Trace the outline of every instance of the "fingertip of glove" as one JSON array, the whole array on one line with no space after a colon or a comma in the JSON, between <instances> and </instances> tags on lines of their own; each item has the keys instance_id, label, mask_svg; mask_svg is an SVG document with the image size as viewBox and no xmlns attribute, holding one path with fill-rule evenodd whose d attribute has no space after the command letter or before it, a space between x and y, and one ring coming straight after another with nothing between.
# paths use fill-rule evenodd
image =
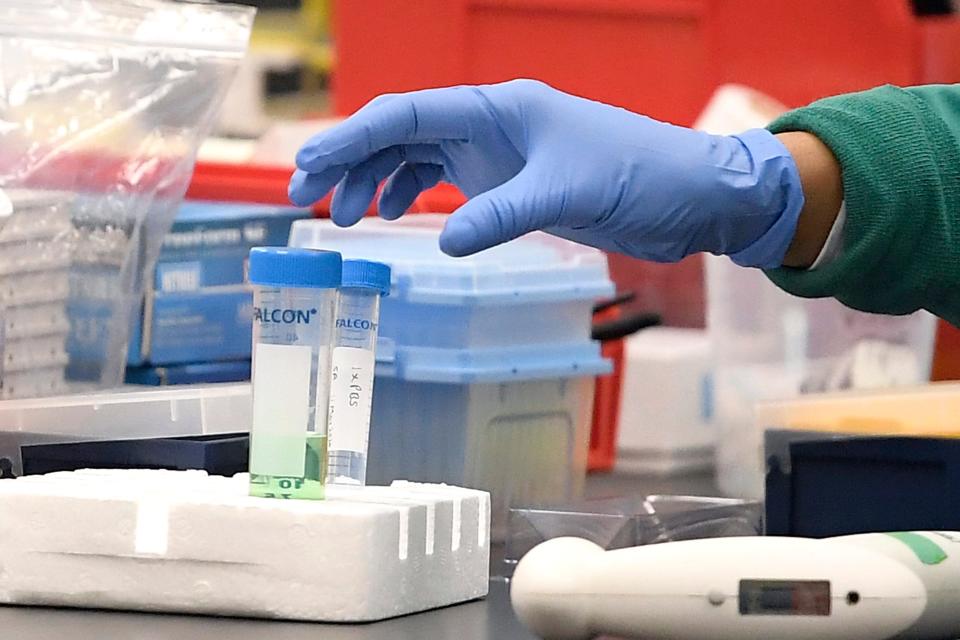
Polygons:
<instances>
[{"instance_id":1,"label":"fingertip of glove","mask_svg":"<svg viewBox=\"0 0 960 640\"><path fill-rule=\"evenodd\" d=\"M444 228L439 237L439 244L441 251L452 257L463 257L474 253L479 250L477 246L477 235L475 226L468 220L453 214L447 221Z\"/></svg>"},{"instance_id":2,"label":"fingertip of glove","mask_svg":"<svg viewBox=\"0 0 960 640\"><path fill-rule=\"evenodd\" d=\"M288 199L294 206L303 207L312 204L307 196L303 192L303 185L306 178L306 174L299 170L294 172L289 181L287 192Z\"/></svg>"},{"instance_id":3,"label":"fingertip of glove","mask_svg":"<svg viewBox=\"0 0 960 640\"><path fill-rule=\"evenodd\" d=\"M312 164L318 155L313 145L306 144L298 150L295 156L295 164L297 168L304 171L308 170L308 165Z\"/></svg>"},{"instance_id":4,"label":"fingertip of glove","mask_svg":"<svg viewBox=\"0 0 960 640\"><path fill-rule=\"evenodd\" d=\"M331 211L330 218L336 226L343 228L353 226L362 219L363 215L358 216L351 212L345 212L342 207L331 207Z\"/></svg>"},{"instance_id":5,"label":"fingertip of glove","mask_svg":"<svg viewBox=\"0 0 960 640\"><path fill-rule=\"evenodd\" d=\"M381 203L378 207L378 215L383 219L389 221L394 221L404 216L405 210L395 206L387 205L386 207Z\"/></svg>"}]
</instances>

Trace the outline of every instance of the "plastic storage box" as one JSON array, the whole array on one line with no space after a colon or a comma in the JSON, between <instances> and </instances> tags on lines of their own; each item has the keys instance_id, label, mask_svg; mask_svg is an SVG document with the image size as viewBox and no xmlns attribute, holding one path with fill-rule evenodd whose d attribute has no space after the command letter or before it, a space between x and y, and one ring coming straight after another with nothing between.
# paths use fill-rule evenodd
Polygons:
<instances>
[{"instance_id":1,"label":"plastic storage box","mask_svg":"<svg viewBox=\"0 0 960 640\"><path fill-rule=\"evenodd\" d=\"M616 468L621 471L636 472L649 475L675 475L713 468L715 436L716 432L711 422L712 413L711 344L705 330L664 327L652 327L626 339L626 358L620 407L619 454Z\"/></svg>"},{"instance_id":2,"label":"plastic storage box","mask_svg":"<svg viewBox=\"0 0 960 640\"><path fill-rule=\"evenodd\" d=\"M756 403L791 398L804 393L846 390L878 389L923 383L929 379L936 322L933 316L924 312L899 317L874 315L854 311L831 299L803 300L779 290L758 270L739 268L727 259L707 255L708 328L714 347L714 419L717 429L717 479L722 492L739 497L761 497L763 490L764 466L762 431L754 427Z\"/></svg>"},{"instance_id":3,"label":"plastic storage box","mask_svg":"<svg viewBox=\"0 0 960 640\"><path fill-rule=\"evenodd\" d=\"M340 251L345 258L367 258L391 264L393 281L392 292L382 303L367 482L382 485L398 478L429 482L443 482L491 491L493 535L503 538L508 507L569 500L580 495L585 474L591 423L595 376L611 371L610 363L601 357L599 345L590 339L593 302L614 292L603 253L538 232L467 258L453 259L441 253L437 241L445 216L419 215L396 222L368 219L349 229L340 229L327 220L296 221L291 232L291 245Z\"/></svg>"},{"instance_id":4,"label":"plastic storage box","mask_svg":"<svg viewBox=\"0 0 960 640\"><path fill-rule=\"evenodd\" d=\"M36 444L134 438L153 438L249 432L252 418L252 398L249 384L231 384L148 390L127 390L39 399L29 399L0 402L0 461L6 459L13 474L21 473L20 446Z\"/></svg>"}]
</instances>

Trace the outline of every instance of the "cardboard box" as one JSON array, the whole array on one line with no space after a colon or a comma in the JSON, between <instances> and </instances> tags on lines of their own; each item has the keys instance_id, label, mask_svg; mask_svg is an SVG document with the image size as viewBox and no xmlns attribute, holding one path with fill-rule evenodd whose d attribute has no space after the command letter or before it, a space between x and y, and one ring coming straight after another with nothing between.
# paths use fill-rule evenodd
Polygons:
<instances>
[{"instance_id":1,"label":"cardboard box","mask_svg":"<svg viewBox=\"0 0 960 640\"><path fill-rule=\"evenodd\" d=\"M251 248L257 246L286 246L292 221L311 216L307 209L266 205L199 202L184 202L170 231L166 234L152 279L148 279L142 312L132 328L128 356L128 366L164 365L244 359L250 357L252 324L252 291L245 282L248 255Z\"/></svg>"}]
</instances>

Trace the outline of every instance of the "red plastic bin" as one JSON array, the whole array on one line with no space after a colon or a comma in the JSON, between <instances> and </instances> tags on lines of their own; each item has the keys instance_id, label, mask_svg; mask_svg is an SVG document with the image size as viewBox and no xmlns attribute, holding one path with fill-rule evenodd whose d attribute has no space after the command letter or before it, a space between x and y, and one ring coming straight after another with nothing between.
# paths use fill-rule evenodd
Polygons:
<instances>
[{"instance_id":1,"label":"red plastic bin","mask_svg":"<svg viewBox=\"0 0 960 640\"><path fill-rule=\"evenodd\" d=\"M251 202L282 205L290 205L287 193L289 180L295 168L273 166L224 163L198 162L185 196L190 199L232 202ZM420 194L411 208L410 212L429 212L450 213L466 200L453 185L441 184ZM329 195L311 207L318 217L329 217L331 196ZM375 215L375 209L372 204L367 215Z\"/></svg>"},{"instance_id":2,"label":"red plastic bin","mask_svg":"<svg viewBox=\"0 0 960 640\"><path fill-rule=\"evenodd\" d=\"M336 48L333 105L337 114L348 115L378 94L454 84L495 82L518 77L538 78L564 90L619 105L680 124L692 124L714 88L727 81L747 84L795 107L822 96L887 84L960 81L960 16L916 17L908 0L786 0L510 0L366 0L335 0L333 25Z\"/></svg>"},{"instance_id":3,"label":"red plastic bin","mask_svg":"<svg viewBox=\"0 0 960 640\"><path fill-rule=\"evenodd\" d=\"M252 202L268 204L289 205L288 182L295 168L285 167L224 163L197 162L185 196L190 199L232 202ZM314 205L313 210L319 216L329 216L330 196Z\"/></svg>"}]
</instances>

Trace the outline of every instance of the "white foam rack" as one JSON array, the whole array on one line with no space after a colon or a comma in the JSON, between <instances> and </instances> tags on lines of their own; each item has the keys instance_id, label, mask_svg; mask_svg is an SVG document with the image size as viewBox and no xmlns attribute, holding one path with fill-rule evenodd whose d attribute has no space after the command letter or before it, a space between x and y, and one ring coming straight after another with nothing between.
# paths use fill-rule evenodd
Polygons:
<instances>
[{"instance_id":1,"label":"white foam rack","mask_svg":"<svg viewBox=\"0 0 960 640\"><path fill-rule=\"evenodd\" d=\"M489 495L484 492L440 485L397 482L389 487L328 487L327 501L275 500L249 497L246 473L229 478L194 471L122 470L82 470L0 481L0 603L237 616L325 622L361 622L378 620L479 598L487 594L489 575Z\"/></svg>"}]
</instances>

